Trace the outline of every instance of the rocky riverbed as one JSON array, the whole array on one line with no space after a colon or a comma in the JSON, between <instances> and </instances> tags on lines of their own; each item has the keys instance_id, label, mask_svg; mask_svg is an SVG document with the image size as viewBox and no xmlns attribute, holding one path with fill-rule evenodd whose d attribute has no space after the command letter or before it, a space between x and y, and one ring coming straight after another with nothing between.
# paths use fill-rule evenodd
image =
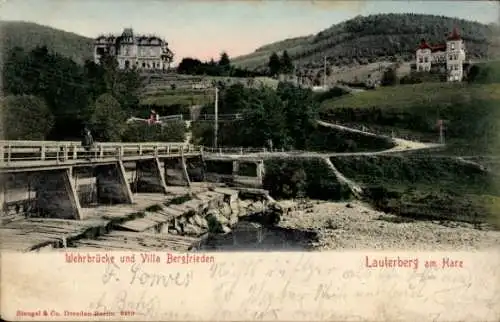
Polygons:
<instances>
[{"instance_id":1,"label":"rocky riverbed","mask_svg":"<svg viewBox=\"0 0 500 322\"><path fill-rule=\"evenodd\" d=\"M305 231L312 231L316 233L317 240L310 243L311 249L318 250L351 250L355 249L400 250L479 250L494 247L500 244L500 231L495 231L484 227L475 227L471 224L455 222L435 221L419 221L379 212L360 202L336 202L308 201L303 203L298 209L290 211L279 223L279 227Z\"/></svg>"}]
</instances>

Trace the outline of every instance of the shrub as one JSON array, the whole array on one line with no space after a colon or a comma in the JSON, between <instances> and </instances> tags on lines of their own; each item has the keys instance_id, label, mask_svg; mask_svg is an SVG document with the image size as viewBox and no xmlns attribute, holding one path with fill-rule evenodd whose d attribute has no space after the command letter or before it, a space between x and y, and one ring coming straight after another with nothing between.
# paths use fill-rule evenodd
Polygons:
<instances>
[{"instance_id":1,"label":"shrub","mask_svg":"<svg viewBox=\"0 0 500 322\"><path fill-rule=\"evenodd\" d=\"M44 140L51 130L54 123L54 117L45 103L43 99L29 95L20 95L18 96L7 96L2 101L2 108L1 115L3 118L3 133L1 133L4 139L9 140Z\"/></svg>"}]
</instances>

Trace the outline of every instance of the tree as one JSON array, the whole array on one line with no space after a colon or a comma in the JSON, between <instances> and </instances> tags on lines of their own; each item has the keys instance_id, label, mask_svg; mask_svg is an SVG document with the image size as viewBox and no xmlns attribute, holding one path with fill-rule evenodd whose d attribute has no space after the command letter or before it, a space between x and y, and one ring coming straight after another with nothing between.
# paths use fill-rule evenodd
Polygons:
<instances>
[{"instance_id":1,"label":"tree","mask_svg":"<svg viewBox=\"0 0 500 322\"><path fill-rule=\"evenodd\" d=\"M281 70L281 62L279 56L275 53L277 52L273 52L269 59L268 66L270 75L273 76L274 76L278 75Z\"/></svg>"},{"instance_id":2,"label":"tree","mask_svg":"<svg viewBox=\"0 0 500 322\"><path fill-rule=\"evenodd\" d=\"M230 60L228 54L226 52L222 52L219 60L218 65L225 68L230 66Z\"/></svg>"},{"instance_id":3,"label":"tree","mask_svg":"<svg viewBox=\"0 0 500 322\"><path fill-rule=\"evenodd\" d=\"M284 106L284 119L285 119L288 132L288 140L290 145L297 149L306 149L308 144L310 134L316 129L316 124L318 105L314 98L312 91L309 89L301 89L290 83L281 82L283 83L278 84L277 93L283 102Z\"/></svg>"},{"instance_id":4,"label":"tree","mask_svg":"<svg viewBox=\"0 0 500 322\"><path fill-rule=\"evenodd\" d=\"M224 76L228 76L230 73L231 68L230 61L228 54L226 52L222 52L219 60L218 65L221 70L221 74Z\"/></svg>"},{"instance_id":5,"label":"tree","mask_svg":"<svg viewBox=\"0 0 500 322\"><path fill-rule=\"evenodd\" d=\"M199 60L188 57L182 59L177 68L177 72L181 74L189 74L193 75L195 74L199 74L200 68L204 64Z\"/></svg>"},{"instance_id":6,"label":"tree","mask_svg":"<svg viewBox=\"0 0 500 322\"><path fill-rule=\"evenodd\" d=\"M2 101L2 112L4 129L3 138L7 140L45 140L50 132L54 123L54 118L45 102L40 98L30 95L22 95L18 96L7 96Z\"/></svg>"},{"instance_id":7,"label":"tree","mask_svg":"<svg viewBox=\"0 0 500 322\"><path fill-rule=\"evenodd\" d=\"M126 115L123 111L119 103L110 93L99 96L95 102L92 117L90 121L91 128L95 139L107 141L120 141L122 135L125 129L126 123Z\"/></svg>"},{"instance_id":8,"label":"tree","mask_svg":"<svg viewBox=\"0 0 500 322\"><path fill-rule=\"evenodd\" d=\"M389 67L391 68L386 69L383 74L382 76L381 83L382 86L392 86L397 84L398 80L397 73L395 68Z\"/></svg>"},{"instance_id":9,"label":"tree","mask_svg":"<svg viewBox=\"0 0 500 322\"><path fill-rule=\"evenodd\" d=\"M292 61L288 54L286 50L285 50L282 55L280 67L280 71L286 74L292 73L294 68Z\"/></svg>"}]
</instances>

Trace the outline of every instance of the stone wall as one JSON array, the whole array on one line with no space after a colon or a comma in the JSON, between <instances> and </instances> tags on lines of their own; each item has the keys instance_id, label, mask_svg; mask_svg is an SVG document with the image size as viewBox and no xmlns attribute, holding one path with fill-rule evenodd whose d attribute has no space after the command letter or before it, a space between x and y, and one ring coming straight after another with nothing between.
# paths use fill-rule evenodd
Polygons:
<instances>
[{"instance_id":1,"label":"stone wall","mask_svg":"<svg viewBox=\"0 0 500 322\"><path fill-rule=\"evenodd\" d=\"M265 191L261 191L259 197L255 194L251 197L247 196L243 198L239 191L225 188L215 188L215 189L195 195L189 200L180 204L166 204L161 206L160 213L176 215L177 217L161 228L160 232L178 235L194 236L198 237L207 233L216 234L222 234L231 232L232 228L241 218L249 216L253 214L260 214L266 212L270 204L274 202L265 197Z\"/></svg>"}]
</instances>

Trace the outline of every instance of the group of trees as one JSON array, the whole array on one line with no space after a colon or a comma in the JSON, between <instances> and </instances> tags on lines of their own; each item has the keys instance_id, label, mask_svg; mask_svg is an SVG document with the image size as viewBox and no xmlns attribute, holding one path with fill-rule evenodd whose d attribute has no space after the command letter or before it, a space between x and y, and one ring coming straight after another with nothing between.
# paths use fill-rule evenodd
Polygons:
<instances>
[{"instance_id":1,"label":"group of trees","mask_svg":"<svg viewBox=\"0 0 500 322\"><path fill-rule=\"evenodd\" d=\"M3 73L3 90L6 95L2 102L4 122L4 139L29 139L74 140L81 137L82 129L86 126L91 129L96 140L109 141L119 141L127 131L126 119L134 113L139 103L139 92L141 88L141 81L137 72L133 70L119 70L116 60L112 57L104 57L99 64L88 61L82 66L69 59L58 54L49 52L46 47L38 47L28 52L16 46L6 57Z\"/></svg>"},{"instance_id":2,"label":"group of trees","mask_svg":"<svg viewBox=\"0 0 500 322\"><path fill-rule=\"evenodd\" d=\"M223 52L220 57L218 63L212 59L206 63L198 59L189 57L182 59L177 68L177 72L181 74L215 76L238 77L248 77L263 76L263 74L258 72L239 68L231 65L230 59L227 53Z\"/></svg>"},{"instance_id":3,"label":"group of trees","mask_svg":"<svg viewBox=\"0 0 500 322\"><path fill-rule=\"evenodd\" d=\"M293 72L294 70L294 66L292 61L286 49L283 53L281 59L276 52L273 52L269 58L268 67L270 76L275 76L279 74L289 74Z\"/></svg>"},{"instance_id":4,"label":"group of trees","mask_svg":"<svg viewBox=\"0 0 500 322\"><path fill-rule=\"evenodd\" d=\"M434 15L416 14L406 13L408 14L381 14L366 16L359 16L347 21L336 24L320 32L314 36L308 36L289 39L267 45L257 49L254 54L248 55L248 60L255 57L254 67L266 68L268 61L256 59L263 52L280 52L284 50L293 48L292 60L297 61L309 68L321 68L324 56L331 57L329 63L336 66L357 65L362 65L379 61L393 61L397 60L408 61L413 60L420 38L424 38L431 43L436 44L444 42L454 26L458 27L465 40L469 57L475 59L485 59L497 56L499 44L495 39L498 32L498 26L494 24L485 24L454 18Z\"/></svg>"},{"instance_id":5,"label":"group of trees","mask_svg":"<svg viewBox=\"0 0 500 322\"><path fill-rule=\"evenodd\" d=\"M218 144L225 146L240 146L259 147L268 146L271 141L273 148L300 149L306 149L310 144L311 134L315 131L318 107L318 103L311 90L296 87L289 83L279 83L277 90L268 87L254 88L246 88L239 84L231 86L221 92L219 103L219 113L225 114L242 113L242 121L220 122ZM213 144L213 124L204 122L200 122L193 125L193 135L201 144L209 146ZM213 105L204 107L205 113L213 113Z\"/></svg>"}]
</instances>

